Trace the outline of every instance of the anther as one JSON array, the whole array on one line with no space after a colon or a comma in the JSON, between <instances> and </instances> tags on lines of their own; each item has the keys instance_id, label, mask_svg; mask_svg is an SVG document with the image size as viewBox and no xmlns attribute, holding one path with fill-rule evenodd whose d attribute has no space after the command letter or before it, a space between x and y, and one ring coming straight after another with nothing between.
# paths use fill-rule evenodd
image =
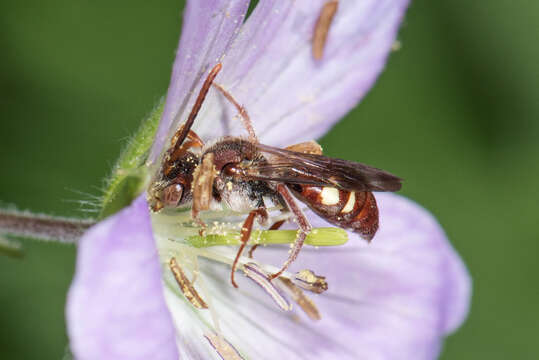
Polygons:
<instances>
[{"instance_id":1,"label":"anther","mask_svg":"<svg viewBox=\"0 0 539 360\"><path fill-rule=\"evenodd\" d=\"M219 355L223 360L242 360L244 359L234 347L227 341L223 338L215 334L204 334L204 336Z\"/></svg>"},{"instance_id":2,"label":"anther","mask_svg":"<svg viewBox=\"0 0 539 360\"><path fill-rule=\"evenodd\" d=\"M291 307L289 303L283 295L275 285L269 280L267 275L257 264L253 263L248 263L244 265L243 269L247 277L254 281L258 285L265 291L266 291L281 310L286 311L290 311Z\"/></svg>"},{"instance_id":3,"label":"anther","mask_svg":"<svg viewBox=\"0 0 539 360\"><path fill-rule=\"evenodd\" d=\"M338 6L338 0L331 0L326 2L323 6L318 18L315 26L312 44L312 53L315 60L319 60L322 59L326 43L329 30Z\"/></svg>"},{"instance_id":4,"label":"anther","mask_svg":"<svg viewBox=\"0 0 539 360\"><path fill-rule=\"evenodd\" d=\"M174 257L172 257L169 262L169 267L175 278L183 294L186 298L195 308L202 309L206 309L209 307L202 298L201 298L189 279L186 276Z\"/></svg>"},{"instance_id":5,"label":"anther","mask_svg":"<svg viewBox=\"0 0 539 360\"><path fill-rule=\"evenodd\" d=\"M328 288L328 284L326 281L324 276L320 276L316 275L313 271L306 269L300 271L295 274L295 284L305 290L313 292L319 294L325 292Z\"/></svg>"},{"instance_id":6,"label":"anther","mask_svg":"<svg viewBox=\"0 0 539 360\"><path fill-rule=\"evenodd\" d=\"M290 280L288 278L280 277L279 280L285 287L287 291L292 298L311 320L320 320L321 318L320 312L312 300L297 286Z\"/></svg>"}]
</instances>

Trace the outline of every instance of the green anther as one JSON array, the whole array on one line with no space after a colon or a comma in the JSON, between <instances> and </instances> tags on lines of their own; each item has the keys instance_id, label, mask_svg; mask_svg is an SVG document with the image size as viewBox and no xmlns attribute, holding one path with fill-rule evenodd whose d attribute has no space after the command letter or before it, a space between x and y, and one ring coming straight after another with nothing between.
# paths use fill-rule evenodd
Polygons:
<instances>
[{"instance_id":1,"label":"green anther","mask_svg":"<svg viewBox=\"0 0 539 360\"><path fill-rule=\"evenodd\" d=\"M102 207L99 215L99 219L107 217L127 206L143 191L147 184L149 178L148 169L144 164L147 158L149 150L152 144L164 106L164 100L162 100L143 123L136 134L130 140L113 169L112 173L108 181L101 205Z\"/></svg>"},{"instance_id":2,"label":"green anther","mask_svg":"<svg viewBox=\"0 0 539 360\"><path fill-rule=\"evenodd\" d=\"M308 234L305 240L305 244L313 246L336 246L345 244L349 239L345 230L338 228L330 228L315 228ZM297 235L297 230L253 230L249 243L251 245L258 244L262 245L279 244L291 244L295 242ZM197 235L188 237L187 241L190 245L198 248L203 247L230 245L240 245L240 232L230 232L225 235L211 234L204 236Z\"/></svg>"}]
</instances>

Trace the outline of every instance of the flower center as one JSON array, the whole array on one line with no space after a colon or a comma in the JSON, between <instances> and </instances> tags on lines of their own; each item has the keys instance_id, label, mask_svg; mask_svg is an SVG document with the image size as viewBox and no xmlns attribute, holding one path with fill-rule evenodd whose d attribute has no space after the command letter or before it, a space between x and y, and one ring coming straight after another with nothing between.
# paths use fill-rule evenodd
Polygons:
<instances>
[{"instance_id":1,"label":"flower center","mask_svg":"<svg viewBox=\"0 0 539 360\"><path fill-rule=\"evenodd\" d=\"M209 342L216 351L231 351L221 333L219 315L212 305L213 299L208 287L205 283L205 278L211 278L211 273L205 274L205 264L199 265L199 259L209 260L213 263L221 263L231 270L236 256L236 249L229 245L240 245L241 229L246 215L226 211L208 212L204 214L204 222L209 225L206 232L203 236L199 234L199 227L192 223L189 210L178 210L169 213L163 212L151 216L158 249L164 268L164 278L166 286L198 311L209 311L216 335L205 335ZM255 284L262 289L277 307L284 312L292 311L291 299L312 320L319 320L321 315L313 301L306 295L302 289L317 293L327 290L327 284L324 277L316 276L311 270L303 270L295 274L286 272L270 282L270 275L279 271L279 267L254 260L251 253L247 256L239 256L236 269L242 272ZM294 244L297 230L270 230L254 229L247 244L255 246L261 245L266 246L276 244ZM318 246L340 245L347 241L347 235L344 230L337 228L319 228L313 230L306 240L307 244ZM269 222L288 221L291 215L278 213L274 216L270 216Z\"/></svg>"}]
</instances>

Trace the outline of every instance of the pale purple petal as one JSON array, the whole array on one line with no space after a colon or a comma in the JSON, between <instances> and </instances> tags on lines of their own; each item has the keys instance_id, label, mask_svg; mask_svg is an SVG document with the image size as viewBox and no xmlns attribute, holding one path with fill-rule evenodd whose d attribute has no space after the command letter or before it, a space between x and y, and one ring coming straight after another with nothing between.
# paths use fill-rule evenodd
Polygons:
<instances>
[{"instance_id":1,"label":"pale purple petal","mask_svg":"<svg viewBox=\"0 0 539 360\"><path fill-rule=\"evenodd\" d=\"M313 323L296 309L296 316L281 312L261 290L244 278L238 279L241 291L228 285L229 268L201 260L201 270L205 277L213 313L193 311L182 297L167 288L167 301L176 321L181 354L189 358L218 358L204 338L217 318L225 336L241 353L257 359L291 358L318 359L433 359L438 355L444 337L463 322L468 312L470 293L470 281L467 271L437 223L427 211L397 195L379 194L381 228L370 246L354 234L344 247L325 249L304 249L293 269L310 268L327 277L330 289L322 295L311 295L320 309L323 320ZM183 32L162 120L151 156L152 161L158 156L166 139L187 117L207 70L220 61L224 67L216 80L247 108L262 142L279 146L319 137L356 104L370 88L383 67L397 33L409 0L342 0L329 36L325 58L316 63L311 56L311 40L314 23L324 1L262 0L247 22L241 26L248 1L200 1L190 0L186 9ZM222 135L246 134L236 116L237 111L212 89L193 128L206 141ZM106 299L88 325L81 326L70 316L70 330L76 354L84 354L90 348L100 348L103 337L94 336L100 322L110 317L109 313L111 286L102 269L93 269L85 275L91 280L95 272L106 285ZM104 296L95 296L80 286L86 256L91 258L91 248L82 253L68 311L80 316L88 297L96 302ZM257 258L278 266L286 259L287 248L269 247L258 251ZM154 308L158 319L167 319L161 294ZM174 335L156 333L145 336L163 340L168 346ZM116 337L111 349L128 349L121 340ZM310 214L314 227L329 225ZM159 263L152 240L152 260L147 263ZM143 316L134 316L131 321L136 324ZM125 313L132 314L130 306L126 306ZM123 332L115 329L109 337ZM129 275L118 272L119 279ZM146 291L154 295L155 289Z\"/></svg>"},{"instance_id":2,"label":"pale purple petal","mask_svg":"<svg viewBox=\"0 0 539 360\"><path fill-rule=\"evenodd\" d=\"M357 234L349 233L349 242L345 247L352 245L356 249L345 249L357 252L347 258L351 260L347 267L361 271L345 279L352 281L359 279L361 284L357 285L363 292L367 287L375 292L386 287L392 290L405 288L415 291L420 291L424 296L415 296L411 293L404 294L408 301L401 302L399 298L385 299L389 304L410 305L412 310L415 302L434 305L434 307L424 306L422 314L439 320L439 335L446 335L452 332L462 324L468 314L471 292L471 281L466 267L448 240L443 230L434 217L426 210L415 203L401 196L390 193L375 193L380 212L380 229L370 244L362 240ZM313 226L324 227L332 225L310 212L310 218ZM332 268L332 259L317 257L317 267ZM333 274L337 280L337 284L343 288L342 293L346 291L344 282L338 280L340 270ZM314 254L300 260L296 266L306 265L310 258L318 255ZM397 286L392 289L390 280L393 280ZM376 277L370 278L367 273L375 273ZM372 297L365 293L366 300ZM386 282L378 276L382 275ZM394 296L399 295L393 291Z\"/></svg>"},{"instance_id":3,"label":"pale purple petal","mask_svg":"<svg viewBox=\"0 0 539 360\"><path fill-rule=\"evenodd\" d=\"M346 245L336 248L305 248L293 267L297 270L308 268L328 278L329 290L321 295L308 294L315 300L323 319L317 322L310 321L302 312L296 309L297 318L282 312L274 305L269 297L243 277L238 277L240 292L228 286L228 268L208 264L204 269L205 274L212 273L210 282L216 313L220 315L223 333L231 343L250 358L263 359L287 358L312 359L434 359L438 356L444 337L461 324L467 315L470 298L470 279L466 269L437 222L428 212L407 199L391 194L377 194L381 219L381 228L370 245L354 234ZM256 259L278 265L286 258L286 250L269 247L257 250ZM314 226L329 226L323 221L311 214Z\"/></svg>"},{"instance_id":4,"label":"pale purple petal","mask_svg":"<svg viewBox=\"0 0 539 360\"><path fill-rule=\"evenodd\" d=\"M311 42L314 25L324 1L295 1L291 6L289 1L276 1L273 7L261 8L257 18L250 18L236 41L241 50L234 53L235 47L223 63L222 83L244 104L252 117L261 141L271 145L282 146L306 140L318 138L355 106L372 85L384 65L393 43L408 2L407 0L371 0L367 1L341 0L329 36L323 61L315 62L311 54ZM237 120L231 130L236 134L241 130ZM260 30L261 24L266 25L266 29ZM241 44L248 41L249 47Z\"/></svg>"},{"instance_id":5,"label":"pale purple petal","mask_svg":"<svg viewBox=\"0 0 539 360\"><path fill-rule=\"evenodd\" d=\"M191 109L193 103L193 90L199 91L200 83L204 80L208 70L220 61L224 53L229 47L232 39L242 24L249 4L249 0L192 0L187 2L184 12L181 38L174 65L171 80L167 94L166 104L156 136L152 150L151 160L158 156L169 133L176 114L185 114L185 108ZM180 123L187 119L180 117Z\"/></svg>"},{"instance_id":6,"label":"pale purple petal","mask_svg":"<svg viewBox=\"0 0 539 360\"><path fill-rule=\"evenodd\" d=\"M178 359L173 322L164 300L161 268L153 237L148 208L145 198L141 195L130 207L92 227L83 237L79 243L76 273L68 295L66 314L72 353L78 359Z\"/></svg>"},{"instance_id":7,"label":"pale purple petal","mask_svg":"<svg viewBox=\"0 0 539 360\"><path fill-rule=\"evenodd\" d=\"M408 0L341 0L329 36L323 61L316 62L311 55L311 41L314 25L324 1L267 0L259 3L250 17L240 29L230 27L229 31L223 34L222 44L211 51L211 56L189 63L196 74L200 74L219 61L223 62L223 69L216 79L226 89L245 107L250 115L261 141L270 145L280 146L320 137L345 114L352 109L371 87L384 65L396 37L401 20L408 4ZM157 144L162 144L165 128L175 129L185 121L200 87L200 82L193 88L193 76L185 78L177 69L184 66L185 59L192 51L183 49L183 44L190 35L184 32L167 100L167 108L161 125ZM244 135L245 131L236 116L237 112L216 90L211 90L193 128L205 141L224 135ZM184 103L184 89L181 96L171 91L180 87L189 91L194 90L187 106L179 107L178 102ZM172 109L179 109L179 115L170 126ZM197 15L186 12L185 20ZM225 18L224 24L236 18ZM216 17L222 20L222 13L217 13ZM210 21L203 17L198 21ZM194 1L189 1L188 10ZM207 37L211 35L202 31Z\"/></svg>"}]
</instances>

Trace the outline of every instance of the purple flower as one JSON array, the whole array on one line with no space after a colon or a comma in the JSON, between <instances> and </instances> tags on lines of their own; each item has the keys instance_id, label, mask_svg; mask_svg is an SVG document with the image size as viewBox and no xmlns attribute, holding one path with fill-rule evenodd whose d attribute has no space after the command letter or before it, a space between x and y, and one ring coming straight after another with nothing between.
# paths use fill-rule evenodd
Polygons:
<instances>
[{"instance_id":1,"label":"purple flower","mask_svg":"<svg viewBox=\"0 0 539 360\"><path fill-rule=\"evenodd\" d=\"M131 206L91 228L80 241L75 279L68 296L67 319L72 351L77 359L218 359L235 359L239 356L252 359L431 359L437 357L444 337L459 327L467 315L470 295L470 280L466 269L437 222L427 211L399 195L376 194L380 210L380 229L370 245L351 232L347 245L323 249L305 247L292 267L297 270L308 268L326 277L330 289L319 295L311 295L322 319L313 322L295 305L290 312L280 309L269 295L245 277L238 276L239 290L229 284L230 262L235 250L229 247L195 249L182 241L185 237L182 227L149 213L145 195L141 195ZM321 61L313 61L310 43L315 22L324 1L262 0L244 23L249 0L193 0L186 3L182 35L164 111L149 160L157 163L166 141L186 118L207 71L219 61L224 67L216 80L247 108L261 142L272 146L284 146L320 137L361 99L383 68L407 5L408 0L342 0L330 31L324 57ZM212 89L193 128L205 141L225 134L244 135L234 108ZM197 277L196 284L210 309L197 310L187 301L171 278L166 265L173 255ZM256 259L261 264L280 266L286 258L287 248L272 246L257 250ZM330 226L315 215L306 211L314 227Z\"/></svg>"}]
</instances>

